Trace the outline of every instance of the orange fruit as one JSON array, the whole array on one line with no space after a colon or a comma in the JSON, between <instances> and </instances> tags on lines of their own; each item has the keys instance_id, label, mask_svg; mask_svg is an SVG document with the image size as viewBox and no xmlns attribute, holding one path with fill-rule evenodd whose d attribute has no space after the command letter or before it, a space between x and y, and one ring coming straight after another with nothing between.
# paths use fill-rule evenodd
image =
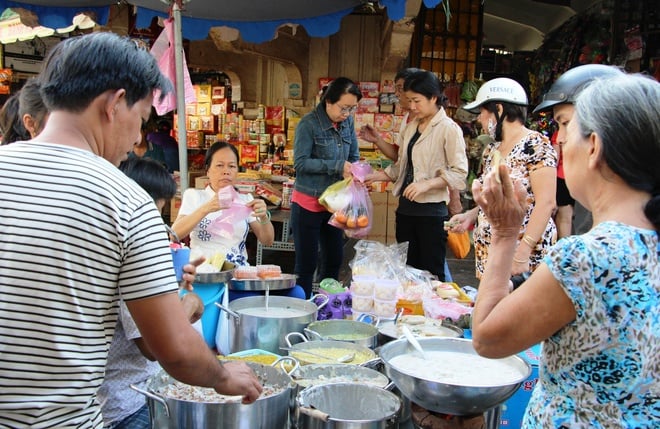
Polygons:
<instances>
[{"instance_id":1,"label":"orange fruit","mask_svg":"<svg viewBox=\"0 0 660 429\"><path fill-rule=\"evenodd\" d=\"M347 222L347 218L346 214L342 211L337 211L334 213L335 219L336 221L342 224L344 224Z\"/></svg>"},{"instance_id":2,"label":"orange fruit","mask_svg":"<svg viewBox=\"0 0 660 429\"><path fill-rule=\"evenodd\" d=\"M354 216L349 216L346 222L346 226L349 228L355 228L357 225L357 218Z\"/></svg>"},{"instance_id":3,"label":"orange fruit","mask_svg":"<svg viewBox=\"0 0 660 429\"><path fill-rule=\"evenodd\" d=\"M365 227L369 225L369 218L365 215L359 215L357 219L357 226L360 227Z\"/></svg>"}]
</instances>

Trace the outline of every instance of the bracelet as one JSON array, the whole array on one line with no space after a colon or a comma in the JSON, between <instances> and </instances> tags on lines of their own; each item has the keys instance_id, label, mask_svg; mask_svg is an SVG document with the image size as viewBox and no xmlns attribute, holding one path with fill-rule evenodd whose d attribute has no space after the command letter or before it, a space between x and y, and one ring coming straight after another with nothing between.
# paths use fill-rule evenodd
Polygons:
<instances>
[{"instance_id":1,"label":"bracelet","mask_svg":"<svg viewBox=\"0 0 660 429\"><path fill-rule=\"evenodd\" d=\"M521 240L533 249L536 247L537 241L536 241L529 235L525 234Z\"/></svg>"},{"instance_id":2,"label":"bracelet","mask_svg":"<svg viewBox=\"0 0 660 429\"><path fill-rule=\"evenodd\" d=\"M270 211L267 210L266 214L267 216L267 220L265 221L263 221L259 218L257 218L258 222L263 225L264 225L270 222L271 218L271 214Z\"/></svg>"},{"instance_id":3,"label":"bracelet","mask_svg":"<svg viewBox=\"0 0 660 429\"><path fill-rule=\"evenodd\" d=\"M528 263L528 260L524 260L516 259L514 256L513 261L513 262L518 263Z\"/></svg>"}]
</instances>

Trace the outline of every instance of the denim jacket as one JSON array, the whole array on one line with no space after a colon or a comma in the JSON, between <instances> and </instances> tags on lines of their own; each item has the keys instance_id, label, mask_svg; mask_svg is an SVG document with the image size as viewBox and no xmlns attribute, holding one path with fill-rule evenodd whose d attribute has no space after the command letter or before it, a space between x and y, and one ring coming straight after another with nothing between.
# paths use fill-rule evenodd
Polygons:
<instances>
[{"instance_id":1,"label":"denim jacket","mask_svg":"<svg viewBox=\"0 0 660 429\"><path fill-rule=\"evenodd\" d=\"M359 151L353 116L350 116L335 127L325 111L325 103L320 103L317 107L302 118L295 131L294 148L294 166L296 174L295 185L295 190L311 196L319 197L328 186L343 179L344 162L354 162L359 160Z\"/></svg>"}]
</instances>

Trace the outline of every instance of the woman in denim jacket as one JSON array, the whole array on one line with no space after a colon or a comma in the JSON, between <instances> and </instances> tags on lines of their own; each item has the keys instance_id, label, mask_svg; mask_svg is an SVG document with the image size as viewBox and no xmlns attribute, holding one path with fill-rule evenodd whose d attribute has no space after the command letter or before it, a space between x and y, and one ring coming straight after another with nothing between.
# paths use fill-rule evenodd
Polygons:
<instances>
[{"instance_id":1,"label":"woman in denim jacket","mask_svg":"<svg viewBox=\"0 0 660 429\"><path fill-rule=\"evenodd\" d=\"M362 95L357 85L348 78L340 77L331 82L323 94L317 107L302 118L296 129L294 144L294 164L296 175L291 207L291 222L295 246L295 273L298 277L298 284L304 288L307 296L311 296L313 279L320 253L322 262L318 272L320 279L331 277L337 279L343 259L343 231L328 224L331 214L318 202L318 198L329 185L351 176L350 165L359 159L358 143L355 131L353 114Z\"/></svg>"}]
</instances>

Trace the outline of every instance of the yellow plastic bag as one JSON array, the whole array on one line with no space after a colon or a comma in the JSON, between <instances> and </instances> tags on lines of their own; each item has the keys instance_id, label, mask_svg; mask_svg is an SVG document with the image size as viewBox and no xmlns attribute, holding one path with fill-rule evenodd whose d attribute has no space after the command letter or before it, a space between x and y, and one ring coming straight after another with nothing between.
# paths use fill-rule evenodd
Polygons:
<instances>
[{"instance_id":1,"label":"yellow plastic bag","mask_svg":"<svg viewBox=\"0 0 660 429\"><path fill-rule=\"evenodd\" d=\"M466 257L470 252L471 244L469 234L466 230L462 233L455 233L448 230L447 242L447 246L452 252L456 258L462 259Z\"/></svg>"},{"instance_id":2,"label":"yellow plastic bag","mask_svg":"<svg viewBox=\"0 0 660 429\"><path fill-rule=\"evenodd\" d=\"M340 210L347 206L350 202L351 194L346 190L353 179L349 178L337 182L327 187L318 199L319 203L325 207L329 212L333 213L338 210Z\"/></svg>"}]
</instances>

